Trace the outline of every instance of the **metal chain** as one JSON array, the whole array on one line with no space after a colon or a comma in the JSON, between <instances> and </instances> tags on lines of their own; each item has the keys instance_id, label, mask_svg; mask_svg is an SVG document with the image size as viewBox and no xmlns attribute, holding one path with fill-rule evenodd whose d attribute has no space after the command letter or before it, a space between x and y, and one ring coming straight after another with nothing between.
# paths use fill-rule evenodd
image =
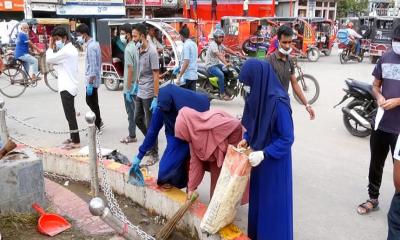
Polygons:
<instances>
[{"instance_id":1,"label":"metal chain","mask_svg":"<svg viewBox=\"0 0 400 240\"><path fill-rule=\"evenodd\" d=\"M103 157L101 153L101 149L99 136L97 135L96 137L98 153L97 154L100 164L100 169L102 177L102 179L100 183L102 190L108 202L108 204L109 208L113 215L121 221L126 224L131 228L135 230L137 234L141 237L141 239L151 240L155 240L155 238L149 235L137 226L133 225L127 218L121 209L117 201L111 188L108 173L105 167L104 161Z\"/></svg>"},{"instance_id":2,"label":"metal chain","mask_svg":"<svg viewBox=\"0 0 400 240\"><path fill-rule=\"evenodd\" d=\"M24 142L14 137L11 137L10 135L10 139L11 139L17 143L24 145L42 154L46 154L57 157L66 157L71 159L72 158L84 158L90 156L87 154L62 154L53 152L40 148L37 147Z\"/></svg>"},{"instance_id":3,"label":"metal chain","mask_svg":"<svg viewBox=\"0 0 400 240\"><path fill-rule=\"evenodd\" d=\"M57 179L65 181L67 180L77 182L89 182L90 184L90 180L86 180L80 179L74 177L70 177L49 172L45 171L44 172L44 176L50 178Z\"/></svg>"},{"instance_id":4,"label":"metal chain","mask_svg":"<svg viewBox=\"0 0 400 240\"><path fill-rule=\"evenodd\" d=\"M77 130L63 131L48 130L41 128L37 127L27 123L26 122L11 114L9 114L6 110L6 117L17 122L27 127L38 131L41 132L52 134L62 135L67 134L83 132L87 131L88 128L78 129Z\"/></svg>"}]
</instances>

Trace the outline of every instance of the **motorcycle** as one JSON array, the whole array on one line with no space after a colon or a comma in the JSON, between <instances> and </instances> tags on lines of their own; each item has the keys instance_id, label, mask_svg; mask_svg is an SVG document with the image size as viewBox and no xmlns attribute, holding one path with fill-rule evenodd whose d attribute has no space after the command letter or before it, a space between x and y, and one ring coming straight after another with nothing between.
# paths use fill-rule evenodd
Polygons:
<instances>
[{"instance_id":1,"label":"motorcycle","mask_svg":"<svg viewBox=\"0 0 400 240\"><path fill-rule=\"evenodd\" d=\"M230 96L230 100L232 100L239 95L243 95L243 87L238 78L239 77L240 69L243 64L243 60L236 56L231 56L229 62L231 62L233 66L225 66L221 69L224 73L225 79L225 91L228 96ZM202 92L208 95L210 101L214 99L220 99L219 89L218 84L218 78L208 73L207 68L203 65L198 65L198 76L197 91Z\"/></svg>"},{"instance_id":2,"label":"motorcycle","mask_svg":"<svg viewBox=\"0 0 400 240\"><path fill-rule=\"evenodd\" d=\"M262 50L266 52L267 52L269 47L269 43L268 39L263 37L252 36L244 42L242 46L242 49L245 54L254 56L255 55L257 54L258 50Z\"/></svg>"},{"instance_id":3,"label":"motorcycle","mask_svg":"<svg viewBox=\"0 0 400 240\"><path fill-rule=\"evenodd\" d=\"M342 64L344 64L348 62L349 61L353 61L362 62L364 58L364 53L368 51L368 50L365 45L366 44L361 43L361 47L360 51L358 55L354 55L351 50L351 47L342 43L340 43L338 47L340 49L342 49L342 51L339 55L341 65Z\"/></svg>"},{"instance_id":4,"label":"motorcycle","mask_svg":"<svg viewBox=\"0 0 400 240\"><path fill-rule=\"evenodd\" d=\"M348 88L347 89L343 89L346 93L342 100L338 104L334 106L334 108L338 106L348 99L350 98L352 99L346 106L342 108L343 116L343 122L346 128L353 136L360 137L366 137L370 135L372 130L375 116L378 108L377 103L373 95L372 89L372 85L352 79L346 79L345 82Z\"/></svg>"}]
</instances>

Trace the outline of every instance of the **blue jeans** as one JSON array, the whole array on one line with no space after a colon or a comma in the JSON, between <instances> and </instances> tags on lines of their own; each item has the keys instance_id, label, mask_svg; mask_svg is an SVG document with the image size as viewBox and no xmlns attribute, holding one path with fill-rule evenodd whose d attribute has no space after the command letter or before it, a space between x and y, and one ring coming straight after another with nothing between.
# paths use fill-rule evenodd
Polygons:
<instances>
[{"instance_id":1,"label":"blue jeans","mask_svg":"<svg viewBox=\"0 0 400 240\"><path fill-rule=\"evenodd\" d=\"M135 103L132 99L132 102L128 102L124 95L124 101L128 118L128 125L129 137L134 138L136 138L136 131L135 114Z\"/></svg>"},{"instance_id":2,"label":"blue jeans","mask_svg":"<svg viewBox=\"0 0 400 240\"><path fill-rule=\"evenodd\" d=\"M219 64L212 66L208 68L208 73L218 78L218 84L220 93L222 96L225 92L224 86L225 82L224 81L224 74L222 70L223 65L222 64Z\"/></svg>"},{"instance_id":3,"label":"blue jeans","mask_svg":"<svg viewBox=\"0 0 400 240\"><path fill-rule=\"evenodd\" d=\"M361 48L361 41L362 40L358 39L356 41L356 55L359 55Z\"/></svg>"},{"instance_id":4,"label":"blue jeans","mask_svg":"<svg viewBox=\"0 0 400 240\"><path fill-rule=\"evenodd\" d=\"M32 66L32 71L35 75L39 72L38 69L38 60L34 57L29 54L26 54L18 58L18 60L21 60L27 72L29 73L29 67Z\"/></svg>"}]
</instances>

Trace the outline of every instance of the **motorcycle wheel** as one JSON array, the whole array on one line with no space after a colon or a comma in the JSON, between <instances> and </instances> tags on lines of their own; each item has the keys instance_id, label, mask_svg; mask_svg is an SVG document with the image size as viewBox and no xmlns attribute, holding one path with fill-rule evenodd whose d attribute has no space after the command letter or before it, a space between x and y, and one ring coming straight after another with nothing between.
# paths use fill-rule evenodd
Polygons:
<instances>
[{"instance_id":1,"label":"motorcycle wheel","mask_svg":"<svg viewBox=\"0 0 400 240\"><path fill-rule=\"evenodd\" d=\"M307 57L310 62L314 62L318 61L318 60L320 56L319 50L315 48L310 48L312 49L309 49L307 53Z\"/></svg>"},{"instance_id":2,"label":"motorcycle wheel","mask_svg":"<svg viewBox=\"0 0 400 240\"><path fill-rule=\"evenodd\" d=\"M210 102L214 99L211 95L211 93L207 89L211 87L212 87L209 82L208 79L204 79L206 80L202 80L198 81L197 88L196 86L196 91L204 94L207 95L208 99Z\"/></svg>"},{"instance_id":3,"label":"motorcycle wheel","mask_svg":"<svg viewBox=\"0 0 400 240\"><path fill-rule=\"evenodd\" d=\"M320 93L320 89L318 81L311 75L307 74L303 74L304 82L304 87L301 81L301 77L299 76L297 77L297 81L303 92L309 104L311 104L315 103L318 98ZM295 99L298 103L302 104L301 100L298 98L296 94L293 94L293 95Z\"/></svg>"},{"instance_id":4,"label":"motorcycle wheel","mask_svg":"<svg viewBox=\"0 0 400 240\"><path fill-rule=\"evenodd\" d=\"M346 55L348 54L343 51L339 56L340 60L341 65L342 64L346 64L348 60Z\"/></svg>"},{"instance_id":5,"label":"motorcycle wheel","mask_svg":"<svg viewBox=\"0 0 400 240\"><path fill-rule=\"evenodd\" d=\"M371 129L368 129L363 127L353 120L351 118L348 114L343 114L343 122L347 130L351 135L362 138L369 136L371 133ZM364 102L360 100L353 100L353 101L349 103L346 107L350 109L354 109L358 113L363 116L364 110L365 112L364 105L363 107Z\"/></svg>"},{"instance_id":6,"label":"motorcycle wheel","mask_svg":"<svg viewBox=\"0 0 400 240\"><path fill-rule=\"evenodd\" d=\"M199 55L200 60L203 62L207 61L206 60L206 56L207 50L206 47L204 50L203 48Z\"/></svg>"},{"instance_id":7,"label":"motorcycle wheel","mask_svg":"<svg viewBox=\"0 0 400 240\"><path fill-rule=\"evenodd\" d=\"M326 50L323 52L325 56L330 56L332 51L332 48L328 49L330 50Z\"/></svg>"},{"instance_id":8,"label":"motorcycle wheel","mask_svg":"<svg viewBox=\"0 0 400 240\"><path fill-rule=\"evenodd\" d=\"M359 63L363 62L364 55L362 54L361 54L359 59L358 60Z\"/></svg>"},{"instance_id":9,"label":"motorcycle wheel","mask_svg":"<svg viewBox=\"0 0 400 240\"><path fill-rule=\"evenodd\" d=\"M120 81L115 74L111 73L107 73L103 78L104 80L104 84L108 90L112 91L116 91L118 90L120 85Z\"/></svg>"}]
</instances>

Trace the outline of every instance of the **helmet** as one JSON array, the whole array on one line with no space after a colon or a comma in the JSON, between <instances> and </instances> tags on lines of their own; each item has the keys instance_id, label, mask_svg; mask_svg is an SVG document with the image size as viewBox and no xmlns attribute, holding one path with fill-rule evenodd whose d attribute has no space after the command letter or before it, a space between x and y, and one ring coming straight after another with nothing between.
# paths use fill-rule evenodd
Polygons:
<instances>
[{"instance_id":1,"label":"helmet","mask_svg":"<svg viewBox=\"0 0 400 240\"><path fill-rule=\"evenodd\" d=\"M224 31L223 30L218 28L219 29L216 29L213 33L213 38L215 39L219 37L224 37L225 35Z\"/></svg>"}]
</instances>

